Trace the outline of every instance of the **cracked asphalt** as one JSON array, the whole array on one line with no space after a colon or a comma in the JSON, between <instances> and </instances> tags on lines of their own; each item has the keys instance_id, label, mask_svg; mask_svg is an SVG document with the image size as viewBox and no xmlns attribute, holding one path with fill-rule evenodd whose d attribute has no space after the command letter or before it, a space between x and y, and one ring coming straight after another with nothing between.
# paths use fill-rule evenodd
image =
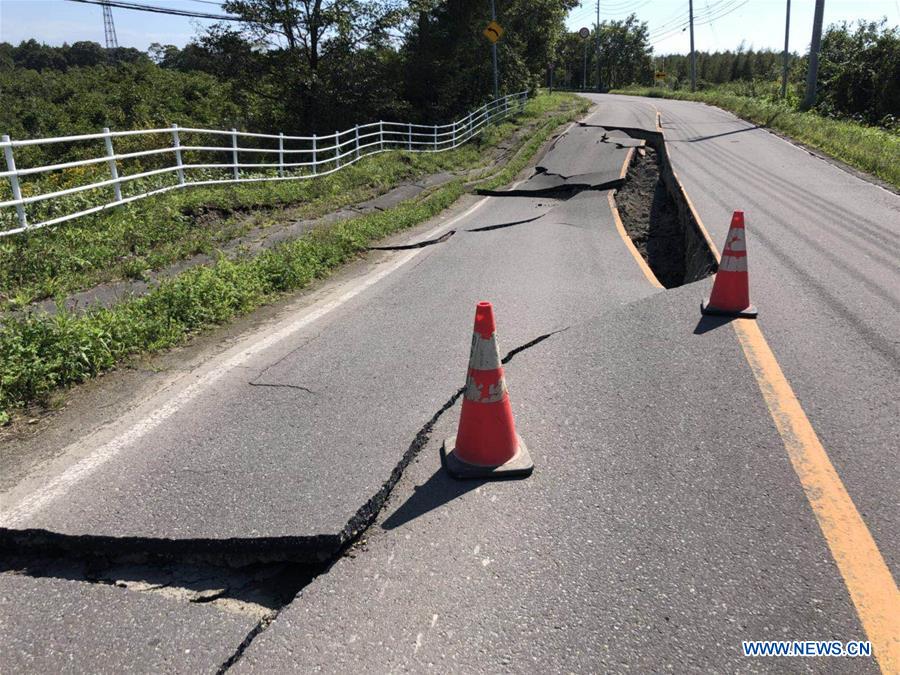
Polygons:
<instances>
[{"instance_id":1,"label":"cracked asphalt","mask_svg":"<svg viewBox=\"0 0 900 675\"><path fill-rule=\"evenodd\" d=\"M233 554L239 560L286 555L316 562L352 540L352 546L304 587L294 600L263 621L217 608L45 573L0 573L0 669L13 671L260 672L542 672L705 671L878 672L873 658L748 660L740 655L741 639L865 640L867 635L735 334L726 324L700 322L699 305L710 279L665 292L648 282L617 231L603 184L616 179L633 143L602 125L655 128L658 104L674 165L717 245L723 240L731 207L748 212L753 299L779 359L889 566L897 561L897 350L896 275L896 253L872 250L874 236L896 237L897 198L720 111L699 105L604 96L584 126L572 126L538 162L542 170L507 193L465 200L457 211L384 243L368 267L325 285L311 302L286 309L115 422L89 434L3 495L3 527L26 538L44 533L60 546ZM455 432L475 305L480 299L493 301L506 372L517 428L532 452L536 473L526 481L454 482L440 469L439 444ZM773 204L774 183L785 180L822 199L822 206L797 206L795 186ZM560 193L571 177L597 188ZM841 254L823 253L820 233L840 245ZM841 189L859 197L854 206L837 203ZM844 215L866 210L844 230Z\"/></svg>"}]
</instances>

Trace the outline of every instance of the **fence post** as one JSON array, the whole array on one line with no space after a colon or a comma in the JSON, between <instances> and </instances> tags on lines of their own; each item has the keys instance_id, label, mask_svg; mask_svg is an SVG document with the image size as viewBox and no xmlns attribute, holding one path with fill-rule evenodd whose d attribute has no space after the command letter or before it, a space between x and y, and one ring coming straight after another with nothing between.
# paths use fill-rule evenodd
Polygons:
<instances>
[{"instance_id":1,"label":"fence post","mask_svg":"<svg viewBox=\"0 0 900 675\"><path fill-rule=\"evenodd\" d=\"M435 123L433 131L434 137L434 150L437 151L438 149L438 127Z\"/></svg>"},{"instance_id":2,"label":"fence post","mask_svg":"<svg viewBox=\"0 0 900 675\"><path fill-rule=\"evenodd\" d=\"M237 166L239 162L238 149L237 133L235 128L232 128L231 132L232 139L233 175L235 180L239 179L239 167Z\"/></svg>"},{"instance_id":3,"label":"fence post","mask_svg":"<svg viewBox=\"0 0 900 675\"><path fill-rule=\"evenodd\" d=\"M2 142L5 144L4 149L5 158L8 171L12 172L9 177L13 199L18 200L22 199L18 177L16 173L16 169L11 142L9 135L2 135ZM23 204L16 204L16 209L20 226L27 229L27 220Z\"/></svg>"},{"instance_id":4,"label":"fence post","mask_svg":"<svg viewBox=\"0 0 900 675\"><path fill-rule=\"evenodd\" d=\"M178 129L178 125L173 123L172 127L173 131L173 146L175 150L177 173L179 185L184 186L185 182L183 167L182 154L180 148L180 141Z\"/></svg>"},{"instance_id":5,"label":"fence post","mask_svg":"<svg viewBox=\"0 0 900 675\"><path fill-rule=\"evenodd\" d=\"M383 125L383 121L379 120L379 149L382 150L384 149L384 138Z\"/></svg>"},{"instance_id":6,"label":"fence post","mask_svg":"<svg viewBox=\"0 0 900 675\"><path fill-rule=\"evenodd\" d=\"M411 151L412 149L412 139L413 133L412 129L413 127L412 123L409 123L408 130L408 150Z\"/></svg>"},{"instance_id":7,"label":"fence post","mask_svg":"<svg viewBox=\"0 0 900 675\"><path fill-rule=\"evenodd\" d=\"M312 171L313 175L317 175L317 137L314 132L312 139Z\"/></svg>"},{"instance_id":8,"label":"fence post","mask_svg":"<svg viewBox=\"0 0 900 675\"><path fill-rule=\"evenodd\" d=\"M279 132L279 176L283 178L284 176L284 136L283 132Z\"/></svg>"},{"instance_id":9,"label":"fence post","mask_svg":"<svg viewBox=\"0 0 900 675\"><path fill-rule=\"evenodd\" d=\"M339 131L335 131L335 157L336 167L340 168L341 164L340 159L341 151L340 144Z\"/></svg>"},{"instance_id":10,"label":"fence post","mask_svg":"<svg viewBox=\"0 0 900 675\"><path fill-rule=\"evenodd\" d=\"M115 182L113 186L114 189L115 201L122 201L121 187L119 182L119 179L113 146L109 127L103 128L104 138L108 158L108 164L112 178Z\"/></svg>"},{"instance_id":11,"label":"fence post","mask_svg":"<svg viewBox=\"0 0 900 675\"><path fill-rule=\"evenodd\" d=\"M355 137L355 146L356 150L355 154L357 159L361 158L360 157L360 145L359 132L359 128L358 124L354 127Z\"/></svg>"}]
</instances>

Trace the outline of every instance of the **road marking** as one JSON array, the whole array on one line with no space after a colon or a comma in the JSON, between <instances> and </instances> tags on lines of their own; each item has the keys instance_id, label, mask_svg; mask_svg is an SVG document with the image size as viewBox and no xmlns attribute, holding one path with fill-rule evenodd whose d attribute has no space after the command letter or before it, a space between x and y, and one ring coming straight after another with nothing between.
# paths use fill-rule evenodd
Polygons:
<instances>
[{"instance_id":1,"label":"road marking","mask_svg":"<svg viewBox=\"0 0 900 675\"><path fill-rule=\"evenodd\" d=\"M616 228L626 247L632 255L644 275L651 284L657 288L663 289L664 288L640 253L636 248L632 240L626 231L623 224L612 191L607 192L609 206L611 210Z\"/></svg>"},{"instance_id":2,"label":"road marking","mask_svg":"<svg viewBox=\"0 0 900 675\"><path fill-rule=\"evenodd\" d=\"M828 546L837 565L867 636L871 642L881 670L885 673L900 674L900 592L871 534L842 482L768 344L757 322L752 319L735 319L732 324L767 406ZM720 263L721 256L673 167L673 174L711 251Z\"/></svg>"},{"instance_id":3,"label":"road marking","mask_svg":"<svg viewBox=\"0 0 900 675\"><path fill-rule=\"evenodd\" d=\"M870 641L882 673L900 673L900 592L872 536L837 473L756 322L751 319L736 319L733 324L745 356L751 368L798 477L849 592L863 627Z\"/></svg>"},{"instance_id":4,"label":"road marking","mask_svg":"<svg viewBox=\"0 0 900 675\"><path fill-rule=\"evenodd\" d=\"M344 304L406 264L428 248L419 248L402 253L391 263L349 283L349 289L334 299L319 301L308 308L305 314L261 338L257 333L246 338L227 352L233 354L223 362L209 364L210 368L195 382L160 404L154 411L131 426L124 432L101 446L20 500L16 506L0 511L0 526L13 527L21 524L51 502L64 494L74 485L90 475L129 446L163 423L182 407L215 384L232 370L256 355L318 320ZM424 237L429 239L470 215L491 198L485 196L464 212L439 225ZM63 457L85 442L83 441L63 450ZM6 503L13 490L3 496Z\"/></svg>"},{"instance_id":5,"label":"road marking","mask_svg":"<svg viewBox=\"0 0 900 675\"><path fill-rule=\"evenodd\" d=\"M900 675L900 592L872 536L835 469L755 319L736 319L731 322L798 478L849 593L863 628L872 644L876 658L883 674ZM676 175L676 179L717 262L721 262L721 257L699 215L691 204L686 191Z\"/></svg>"},{"instance_id":6,"label":"road marking","mask_svg":"<svg viewBox=\"0 0 900 675\"><path fill-rule=\"evenodd\" d=\"M619 175L619 179L623 180L626 178L627 172L635 152L635 147L629 148L625 158Z\"/></svg>"}]
</instances>

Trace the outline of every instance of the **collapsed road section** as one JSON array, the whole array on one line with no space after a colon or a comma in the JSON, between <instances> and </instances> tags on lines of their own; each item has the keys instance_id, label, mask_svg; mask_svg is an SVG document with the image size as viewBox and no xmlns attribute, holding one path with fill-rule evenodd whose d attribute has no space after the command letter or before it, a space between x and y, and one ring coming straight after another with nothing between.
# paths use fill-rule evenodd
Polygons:
<instances>
[{"instance_id":1,"label":"collapsed road section","mask_svg":"<svg viewBox=\"0 0 900 675\"><path fill-rule=\"evenodd\" d=\"M646 141L646 147L639 148L633 157L622 185L615 194L615 201L625 229L659 281L666 288L673 288L705 278L716 271L716 258L684 189L670 163L664 138L662 133L632 128L618 128L618 130Z\"/></svg>"},{"instance_id":2,"label":"collapsed road section","mask_svg":"<svg viewBox=\"0 0 900 675\"><path fill-rule=\"evenodd\" d=\"M329 563L369 525L403 470L427 440L431 425L454 403L465 374L472 303L491 298L504 327L503 343L521 351L545 336L604 311L658 293L624 252L603 189L583 189L562 199L535 194L484 198L426 235L411 233L420 246L391 253L358 278L337 281L315 297L291 304L281 314L109 426L79 440L64 453L71 463L32 478L36 491L22 491L4 505L18 515L3 520L5 541L26 560L6 567L40 583L62 578L81 587L99 588L122 582L123 589L163 584L191 608L237 600L255 574L285 580L284 588L294 592ZM543 159L544 173L578 177L595 170L620 181L624 160L635 148L602 139L602 131L574 128ZM63 570L57 578L40 560L48 556L100 559L87 571ZM262 629L283 601L280 596L258 604L266 609L247 637ZM115 572L120 556L141 558L144 571ZM178 569L163 579L159 570L171 564ZM235 580L230 568L244 569ZM458 235L441 239L453 227Z\"/></svg>"}]
</instances>

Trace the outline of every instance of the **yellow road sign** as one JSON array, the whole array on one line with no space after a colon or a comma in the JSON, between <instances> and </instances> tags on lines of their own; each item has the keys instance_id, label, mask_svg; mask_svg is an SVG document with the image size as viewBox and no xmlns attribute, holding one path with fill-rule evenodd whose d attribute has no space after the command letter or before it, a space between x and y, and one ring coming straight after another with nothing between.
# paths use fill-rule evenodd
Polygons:
<instances>
[{"instance_id":1,"label":"yellow road sign","mask_svg":"<svg viewBox=\"0 0 900 675\"><path fill-rule=\"evenodd\" d=\"M505 31L496 21L491 21L483 32L484 36L493 43L498 42Z\"/></svg>"},{"instance_id":2,"label":"yellow road sign","mask_svg":"<svg viewBox=\"0 0 900 675\"><path fill-rule=\"evenodd\" d=\"M666 73L664 72L659 71L655 73L655 79L658 80L664 80L666 77Z\"/></svg>"}]
</instances>

